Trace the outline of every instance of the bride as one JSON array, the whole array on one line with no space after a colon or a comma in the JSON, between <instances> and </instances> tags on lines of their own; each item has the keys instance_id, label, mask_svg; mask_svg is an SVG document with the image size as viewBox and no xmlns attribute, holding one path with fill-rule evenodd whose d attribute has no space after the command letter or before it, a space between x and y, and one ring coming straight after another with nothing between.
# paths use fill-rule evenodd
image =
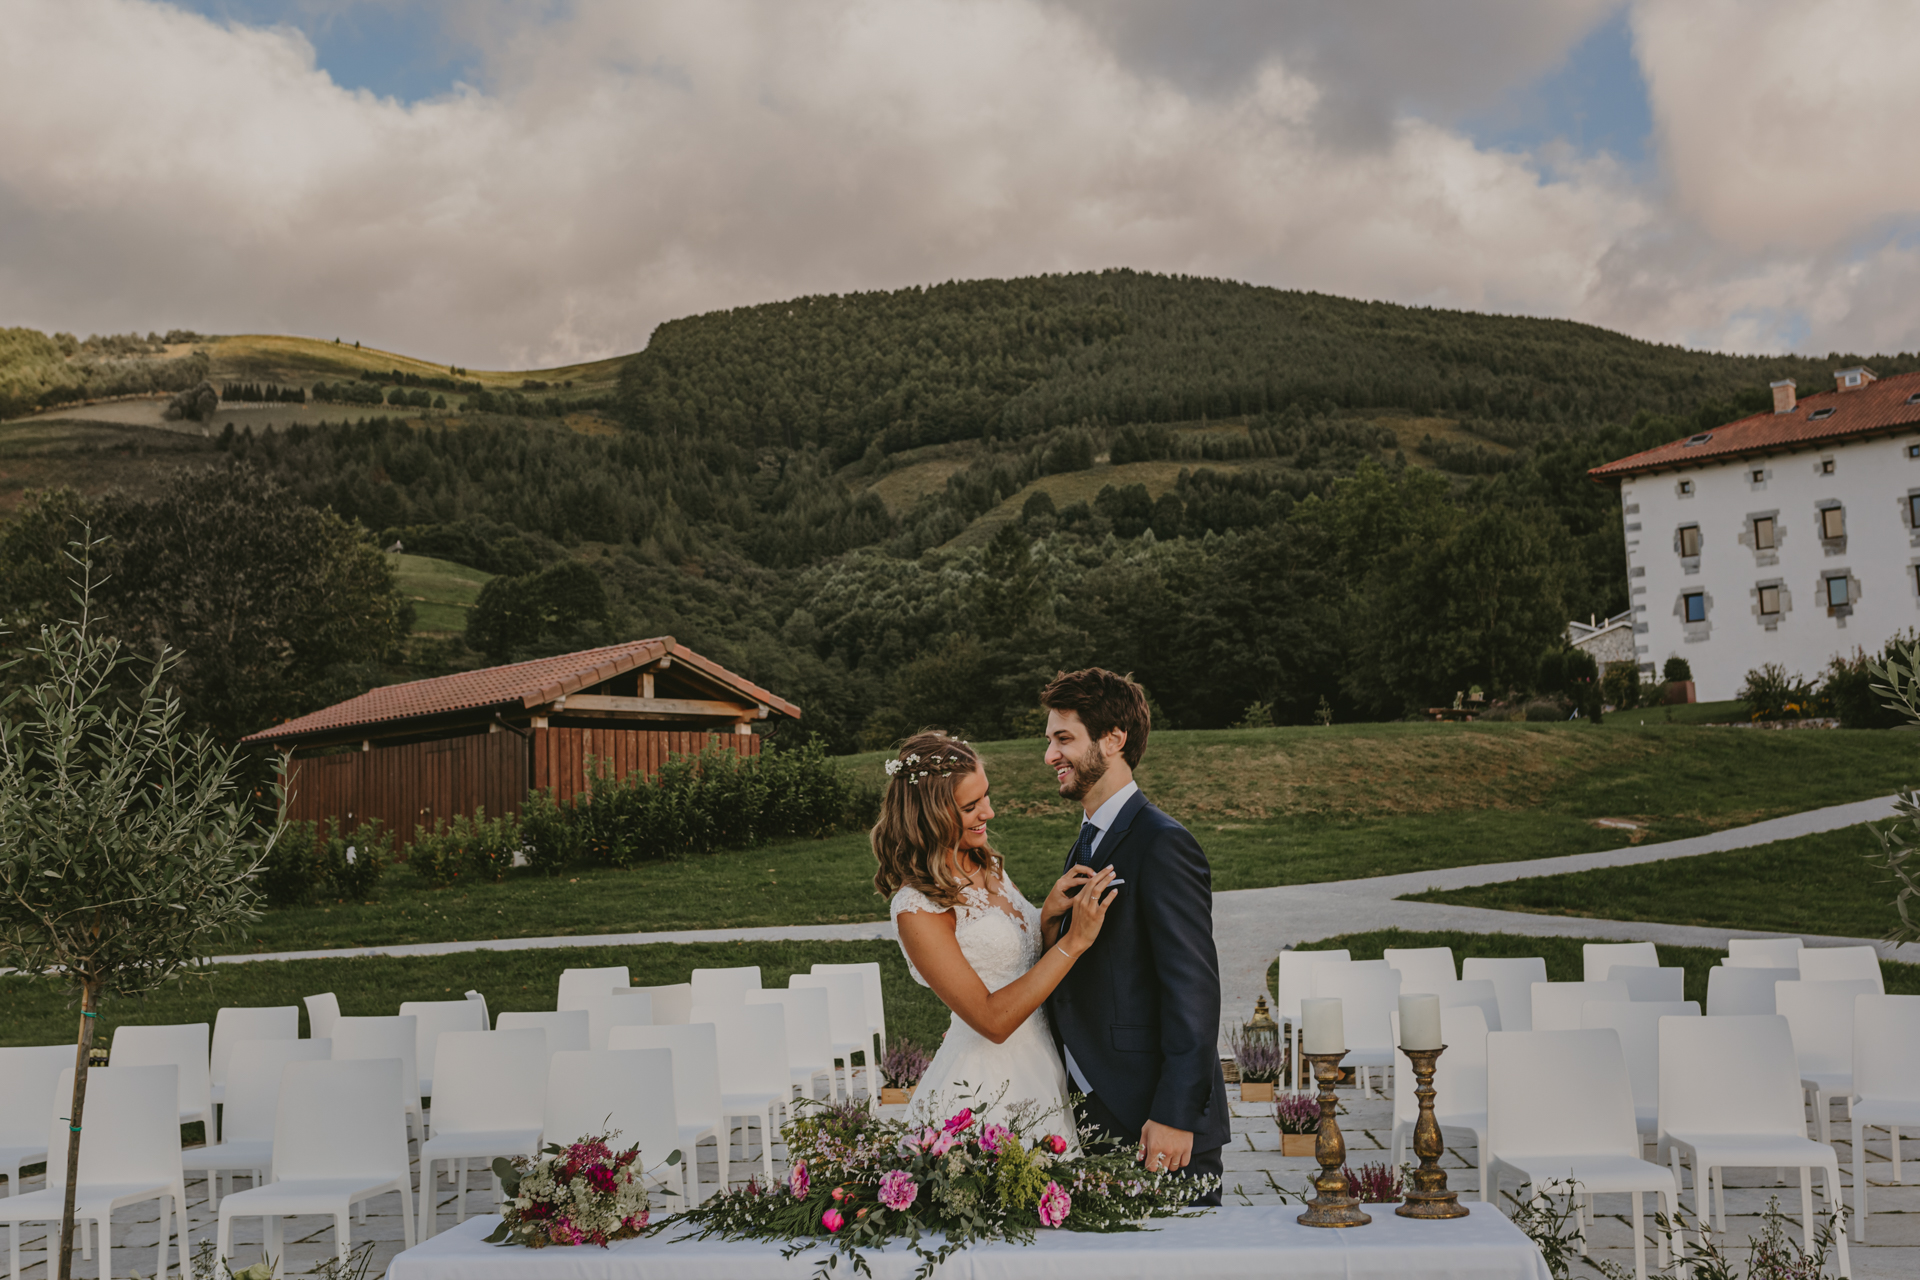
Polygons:
<instances>
[{"instance_id":1,"label":"bride","mask_svg":"<svg viewBox=\"0 0 1920 1280\"><path fill-rule=\"evenodd\" d=\"M1097 936L1118 889L1108 890L1114 873L1076 865L1057 881L1038 910L1022 895L989 842L987 823L994 817L985 768L970 744L933 730L908 738L887 768L890 778L871 841L879 866L873 883L890 901L897 934L915 980L931 988L952 1011L950 1029L915 1093L907 1118L915 1124L938 1124L965 1105L986 1121L1007 1124L1016 1114L1074 1142L1076 1122L1067 1100L1065 1071L1042 1005ZM1046 931L1075 904L1070 929L1050 948L1043 943Z\"/></svg>"}]
</instances>

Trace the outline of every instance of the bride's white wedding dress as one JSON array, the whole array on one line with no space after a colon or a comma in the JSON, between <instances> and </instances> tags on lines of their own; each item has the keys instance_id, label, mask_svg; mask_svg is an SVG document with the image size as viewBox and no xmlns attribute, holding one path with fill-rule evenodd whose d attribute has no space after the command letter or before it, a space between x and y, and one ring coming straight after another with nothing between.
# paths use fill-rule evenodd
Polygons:
<instances>
[{"instance_id":1,"label":"bride's white wedding dress","mask_svg":"<svg viewBox=\"0 0 1920 1280\"><path fill-rule=\"evenodd\" d=\"M1044 1008L1038 1009L1001 1044L995 1045L954 1014L944 1039L915 1092L907 1116L912 1123L938 1125L964 1105L990 1122L1007 1123L1012 1112L1024 1103L1038 1130L1026 1133L1029 1139L1059 1133L1077 1150L1076 1127L1067 1100L1065 1071ZM970 886L962 890L963 903L956 909L941 906L916 889L902 886L891 899L892 919L909 912L943 913L956 910L955 935L963 955L990 991L996 991L1017 979L1035 964L1041 953L1041 914L1005 875L1000 882L1009 911L997 905L985 890ZM924 987L929 984L908 959L911 976Z\"/></svg>"}]
</instances>

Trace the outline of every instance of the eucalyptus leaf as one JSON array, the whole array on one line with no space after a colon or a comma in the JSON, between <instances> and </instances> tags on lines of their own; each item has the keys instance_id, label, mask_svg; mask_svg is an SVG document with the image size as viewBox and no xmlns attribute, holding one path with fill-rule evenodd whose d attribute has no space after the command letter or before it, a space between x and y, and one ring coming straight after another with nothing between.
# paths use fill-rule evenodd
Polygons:
<instances>
[{"instance_id":1,"label":"eucalyptus leaf","mask_svg":"<svg viewBox=\"0 0 1920 1280\"><path fill-rule=\"evenodd\" d=\"M493 1231L483 1238L483 1243L496 1244L501 1244L509 1242L510 1228L504 1220L497 1224Z\"/></svg>"}]
</instances>

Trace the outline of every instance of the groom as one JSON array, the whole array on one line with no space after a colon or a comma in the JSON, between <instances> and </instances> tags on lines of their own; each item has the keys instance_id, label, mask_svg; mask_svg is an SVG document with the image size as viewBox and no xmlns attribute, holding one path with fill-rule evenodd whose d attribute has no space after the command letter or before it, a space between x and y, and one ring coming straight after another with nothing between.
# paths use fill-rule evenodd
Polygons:
<instances>
[{"instance_id":1,"label":"groom","mask_svg":"<svg viewBox=\"0 0 1920 1280\"><path fill-rule=\"evenodd\" d=\"M1212 934L1210 867L1189 831L1148 802L1132 779L1151 728L1143 690L1129 679L1102 668L1059 674L1040 695L1048 714L1046 763L1055 770L1061 796L1081 804L1085 817L1067 864L1094 873L1110 864L1123 882L1096 943L1060 984L1047 1003L1073 1088L1084 1095L1079 1117L1117 1145L1137 1147L1147 1170L1181 1171L1187 1176L1222 1174L1222 1147L1230 1136L1230 1117L1217 1050L1221 1000L1217 956ZM1194 1203L1220 1204L1218 1189ZM1057 926L1064 935L1070 912Z\"/></svg>"}]
</instances>

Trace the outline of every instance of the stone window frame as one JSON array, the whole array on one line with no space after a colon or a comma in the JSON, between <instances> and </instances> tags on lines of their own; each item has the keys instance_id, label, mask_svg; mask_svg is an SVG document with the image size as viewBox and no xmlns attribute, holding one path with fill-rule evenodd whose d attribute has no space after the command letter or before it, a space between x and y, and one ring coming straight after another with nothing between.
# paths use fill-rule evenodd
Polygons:
<instances>
[{"instance_id":1,"label":"stone window frame","mask_svg":"<svg viewBox=\"0 0 1920 1280\"><path fill-rule=\"evenodd\" d=\"M1915 558L1909 562L1909 572L1907 580L1910 591L1916 603L1920 605L1920 558Z\"/></svg>"},{"instance_id":2,"label":"stone window frame","mask_svg":"<svg viewBox=\"0 0 1920 1280\"><path fill-rule=\"evenodd\" d=\"M1687 522L1676 526L1672 542L1673 548L1680 561L1684 575L1694 575L1700 573L1701 553L1704 547L1704 531L1698 522ZM1695 532L1697 546L1693 555L1686 555L1683 549L1684 534L1689 528Z\"/></svg>"},{"instance_id":3,"label":"stone window frame","mask_svg":"<svg viewBox=\"0 0 1920 1280\"><path fill-rule=\"evenodd\" d=\"M1903 525L1909 529L1910 546L1920 546L1920 486L1907 489L1900 501L1900 517Z\"/></svg>"},{"instance_id":4,"label":"stone window frame","mask_svg":"<svg viewBox=\"0 0 1920 1280\"><path fill-rule=\"evenodd\" d=\"M1693 497L1697 491L1697 486L1692 478L1680 478L1676 480L1675 487L1676 497L1683 499L1688 499Z\"/></svg>"},{"instance_id":5,"label":"stone window frame","mask_svg":"<svg viewBox=\"0 0 1920 1280\"><path fill-rule=\"evenodd\" d=\"M1847 522L1844 503L1837 499L1820 499L1815 503L1816 531L1820 542L1826 554L1830 556L1844 554L1848 544ZM1824 512L1835 509L1841 512L1841 533L1836 537L1829 537L1826 533L1826 519Z\"/></svg>"},{"instance_id":6,"label":"stone window frame","mask_svg":"<svg viewBox=\"0 0 1920 1280\"><path fill-rule=\"evenodd\" d=\"M1680 621L1684 643L1696 643L1708 640L1711 633L1711 621L1714 605L1713 594L1704 588L1689 589L1676 593L1673 609L1674 616ZM1698 595L1702 600L1703 619L1696 622L1688 621L1686 615L1686 598Z\"/></svg>"},{"instance_id":7,"label":"stone window frame","mask_svg":"<svg viewBox=\"0 0 1920 1280\"><path fill-rule=\"evenodd\" d=\"M1751 593L1753 601L1751 610L1756 622L1769 632L1775 631L1781 622L1792 609L1791 591L1783 578L1757 580ZM1777 610L1771 614L1763 612L1763 592L1770 589L1776 592Z\"/></svg>"},{"instance_id":8,"label":"stone window frame","mask_svg":"<svg viewBox=\"0 0 1920 1280\"><path fill-rule=\"evenodd\" d=\"M1816 473L1822 475L1834 475L1837 471L1837 462L1835 454L1829 452L1818 455L1815 467Z\"/></svg>"},{"instance_id":9,"label":"stone window frame","mask_svg":"<svg viewBox=\"0 0 1920 1280\"><path fill-rule=\"evenodd\" d=\"M1754 555L1757 568L1779 564L1779 554L1786 534L1780 519L1780 509L1776 509L1749 511L1744 517L1741 531L1737 539L1740 544L1747 546ZM1772 522L1773 545L1767 549L1757 546L1756 522L1764 519Z\"/></svg>"},{"instance_id":10,"label":"stone window frame","mask_svg":"<svg viewBox=\"0 0 1920 1280\"><path fill-rule=\"evenodd\" d=\"M1862 596L1861 581L1848 569L1822 570L1818 580L1819 601L1828 616L1835 619L1838 626L1845 628L1847 618L1852 615ZM1847 584L1848 599L1845 605L1835 605L1828 603L1830 599L1828 583L1834 580L1844 580Z\"/></svg>"},{"instance_id":11,"label":"stone window frame","mask_svg":"<svg viewBox=\"0 0 1920 1280\"><path fill-rule=\"evenodd\" d=\"M1762 463L1750 465L1745 469L1750 491L1759 492L1766 490L1773 473L1773 468Z\"/></svg>"}]
</instances>

